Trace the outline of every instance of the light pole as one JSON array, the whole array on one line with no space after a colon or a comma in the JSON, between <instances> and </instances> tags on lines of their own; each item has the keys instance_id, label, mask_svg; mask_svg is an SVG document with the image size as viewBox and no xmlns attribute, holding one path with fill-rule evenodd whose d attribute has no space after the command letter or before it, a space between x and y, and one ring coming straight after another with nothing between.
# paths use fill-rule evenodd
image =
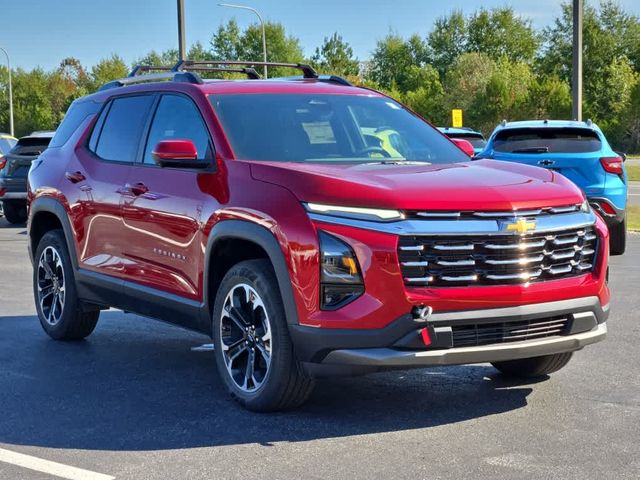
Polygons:
<instances>
[{"instance_id":1,"label":"light pole","mask_svg":"<svg viewBox=\"0 0 640 480\"><path fill-rule=\"evenodd\" d=\"M12 76L11 69L10 58L7 52L4 48L0 47L0 49L5 55L7 60L8 76L9 103L10 121L10 135L14 137L14 122L13 109L12 86Z\"/></svg>"},{"instance_id":2,"label":"light pole","mask_svg":"<svg viewBox=\"0 0 640 480\"><path fill-rule=\"evenodd\" d=\"M575 120L582 121L582 86L583 82L582 73L582 55L583 41L582 37L583 21L583 0L573 0L573 9L572 13L573 17L573 44L572 67L572 115Z\"/></svg>"},{"instance_id":3,"label":"light pole","mask_svg":"<svg viewBox=\"0 0 640 480\"><path fill-rule=\"evenodd\" d=\"M262 32L263 61L266 63L267 61L266 38L265 29L265 25L262 17L257 10L251 7L240 5L224 3L218 3L219 6L242 9L251 11L256 14L261 24ZM267 78L267 67L268 66L264 65L264 78Z\"/></svg>"}]
</instances>

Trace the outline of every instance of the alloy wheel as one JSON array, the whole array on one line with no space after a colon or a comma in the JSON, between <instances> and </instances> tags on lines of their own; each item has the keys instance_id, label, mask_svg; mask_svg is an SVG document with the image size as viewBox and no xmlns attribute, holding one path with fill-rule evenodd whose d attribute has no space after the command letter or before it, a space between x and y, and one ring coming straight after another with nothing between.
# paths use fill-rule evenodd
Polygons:
<instances>
[{"instance_id":1,"label":"alloy wheel","mask_svg":"<svg viewBox=\"0 0 640 480\"><path fill-rule=\"evenodd\" d=\"M261 298L254 288L249 285L243 283L234 286L225 298L221 314L220 333L223 359L228 373L235 385L244 392L253 392L261 387L268 375L271 363L272 349L271 327L266 309Z\"/></svg>"},{"instance_id":2,"label":"alloy wheel","mask_svg":"<svg viewBox=\"0 0 640 480\"><path fill-rule=\"evenodd\" d=\"M65 284L64 271L60 255L56 249L51 246L47 246L42 252L38 263L37 272L37 282L38 302L43 316L48 324L55 325L59 322L63 314L65 299Z\"/></svg>"}]
</instances>

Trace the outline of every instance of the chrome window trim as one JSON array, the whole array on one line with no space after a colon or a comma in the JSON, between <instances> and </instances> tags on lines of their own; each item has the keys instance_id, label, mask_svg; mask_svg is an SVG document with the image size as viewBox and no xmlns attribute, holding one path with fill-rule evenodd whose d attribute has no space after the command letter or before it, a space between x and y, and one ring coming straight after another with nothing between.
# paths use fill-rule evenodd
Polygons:
<instances>
[{"instance_id":1,"label":"chrome window trim","mask_svg":"<svg viewBox=\"0 0 640 480\"><path fill-rule=\"evenodd\" d=\"M529 235L536 235L541 233L582 228L592 226L596 221L596 214L592 211L586 212L579 211L568 213L535 217L536 228L524 235L514 232L502 231L501 226L505 222L494 219L472 220L449 220L443 219L419 220L409 219L387 222L379 222L332 216L308 212L310 220L319 222L346 226L401 236L409 236L430 235L445 236L449 235L460 236L469 235L506 236L510 235L519 236L526 240Z\"/></svg>"}]
</instances>

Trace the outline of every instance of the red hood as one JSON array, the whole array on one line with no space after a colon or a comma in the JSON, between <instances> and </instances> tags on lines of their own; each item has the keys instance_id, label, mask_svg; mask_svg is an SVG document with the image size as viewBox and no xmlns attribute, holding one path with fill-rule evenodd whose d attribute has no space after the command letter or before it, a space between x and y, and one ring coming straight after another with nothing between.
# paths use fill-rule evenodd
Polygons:
<instances>
[{"instance_id":1,"label":"red hood","mask_svg":"<svg viewBox=\"0 0 640 480\"><path fill-rule=\"evenodd\" d=\"M357 165L277 162L250 162L252 174L255 179L284 186L295 194L300 201L349 206L388 208L406 210L507 210L540 207L560 206L581 203L584 197L580 190L563 176L549 170L520 164L490 160L482 160L473 162L441 165L361 164Z\"/></svg>"}]
</instances>

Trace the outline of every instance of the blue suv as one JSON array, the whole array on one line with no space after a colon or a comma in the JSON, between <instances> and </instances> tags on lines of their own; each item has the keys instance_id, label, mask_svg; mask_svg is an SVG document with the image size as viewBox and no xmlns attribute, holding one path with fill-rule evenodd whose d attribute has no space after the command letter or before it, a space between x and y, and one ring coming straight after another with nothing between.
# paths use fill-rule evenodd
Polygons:
<instances>
[{"instance_id":1,"label":"blue suv","mask_svg":"<svg viewBox=\"0 0 640 480\"><path fill-rule=\"evenodd\" d=\"M572 181L584 191L592 207L599 212L607 224L611 233L610 250L611 255L622 255L626 247L626 224L627 176L624 164L625 156L615 152L610 146L601 130L590 120L584 121L535 120L537 121L501 122L491 135L485 148L474 158L489 158L543 167L560 173Z\"/></svg>"}]
</instances>

